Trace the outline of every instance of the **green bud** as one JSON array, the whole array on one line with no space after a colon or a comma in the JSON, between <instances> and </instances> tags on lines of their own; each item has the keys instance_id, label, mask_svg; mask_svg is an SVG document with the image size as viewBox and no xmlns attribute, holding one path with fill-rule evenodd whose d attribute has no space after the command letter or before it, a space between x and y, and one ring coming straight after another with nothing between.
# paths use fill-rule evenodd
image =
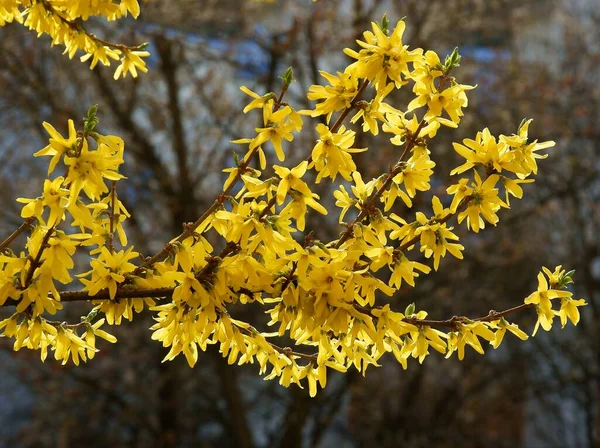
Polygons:
<instances>
[{"instance_id":1,"label":"green bud","mask_svg":"<svg viewBox=\"0 0 600 448\"><path fill-rule=\"evenodd\" d=\"M575 273L575 270L571 270L562 276L559 280L556 286L557 289L563 289L567 287L565 286L574 282L572 278L572 277Z\"/></svg>"},{"instance_id":2,"label":"green bud","mask_svg":"<svg viewBox=\"0 0 600 448\"><path fill-rule=\"evenodd\" d=\"M415 314L415 310L416 308L415 303L412 303L408 305L405 310L405 316L410 316L414 314Z\"/></svg>"},{"instance_id":3,"label":"green bud","mask_svg":"<svg viewBox=\"0 0 600 448\"><path fill-rule=\"evenodd\" d=\"M96 104L89 108L86 116L84 119L84 133L88 134L93 131L96 125L98 124L99 120L97 117L98 105Z\"/></svg>"},{"instance_id":4,"label":"green bud","mask_svg":"<svg viewBox=\"0 0 600 448\"><path fill-rule=\"evenodd\" d=\"M288 67L283 75L280 75L279 78L283 80L284 86L288 86L292 83L296 81L293 74L293 70L292 67Z\"/></svg>"},{"instance_id":5,"label":"green bud","mask_svg":"<svg viewBox=\"0 0 600 448\"><path fill-rule=\"evenodd\" d=\"M458 52L458 47L455 47L455 48L452 53L445 58L444 67L447 70L459 66L461 61L461 57L459 53Z\"/></svg>"},{"instance_id":6,"label":"green bud","mask_svg":"<svg viewBox=\"0 0 600 448\"><path fill-rule=\"evenodd\" d=\"M94 309L90 311L87 316L81 318L83 322L84 321L90 323L92 322L94 318L98 315L99 311L100 310Z\"/></svg>"},{"instance_id":7,"label":"green bud","mask_svg":"<svg viewBox=\"0 0 600 448\"><path fill-rule=\"evenodd\" d=\"M386 34L390 33L389 32L389 21L387 16L384 12L381 22L376 22L380 29Z\"/></svg>"}]
</instances>

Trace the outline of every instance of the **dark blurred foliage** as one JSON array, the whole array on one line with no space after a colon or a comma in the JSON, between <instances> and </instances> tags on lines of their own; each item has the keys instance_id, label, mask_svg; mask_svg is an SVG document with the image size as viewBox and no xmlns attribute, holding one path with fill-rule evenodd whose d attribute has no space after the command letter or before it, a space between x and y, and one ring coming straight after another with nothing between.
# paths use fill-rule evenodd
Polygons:
<instances>
[{"instance_id":1,"label":"dark blurred foliage","mask_svg":"<svg viewBox=\"0 0 600 448\"><path fill-rule=\"evenodd\" d=\"M230 366L211 348L191 370L183 359L161 365L165 350L150 339L151 314L145 313L114 330L120 341L115 345L104 344L94 360L79 368L39 362L39 353L13 352L7 340L0 341L0 447L158 446L247 447L371 446L384 447L600 447L600 185L600 8L596 1L432 0L321 0L316 3L290 0L268 5L239 1L154 0L145 4L141 19L121 28L92 24L101 36L124 42L150 42L150 72L137 79L113 82L111 68L92 71L16 25L0 28L0 235L7 234L21 223L16 198L37 195L45 173L44 163L31 155L47 143L41 124L45 119L64 131L67 119L83 117L89 105L100 104L101 131L123 136L127 154L123 199L133 215L128 228L133 243L144 255L153 253L212 202L223 180L220 170L233 162L231 139L250 136L259 118L240 113L245 97L236 89L241 83L261 93L279 89L277 75L291 64L298 80L287 99L298 108L309 108L305 95L309 85L320 81L317 69L340 70L349 62L341 52L386 11L392 21L407 16L405 42L445 54L458 44L464 60L455 74L462 83L476 84L461 128L442 132L430 146L438 167L431 192L443 195L450 169L461 162L450 144L489 126L493 134L514 132L523 117L534 118L529 135L558 142L548 159L540 162L539 181L525 188L525 198L501 214L499 226L471 236L460 226L466 258L462 263L446 258L438 272L418 280L416 289L405 289L390 301L399 311L412 301L438 319L458 314L479 315L516 305L535 288L535 275L541 266L576 268L576 295L588 299L579 327L539 334L525 343L510 339L496 352L489 349L484 358L471 351L463 362L432 355L422 366L412 362L406 372L392 358L363 377L355 372L331 376L327 389L312 400L304 390L262 381L254 367ZM397 156L395 147L381 134L376 140L362 136L358 146L369 145L371 151L358 157L363 178L379 175ZM334 217L311 216L307 228L317 228L321 240L331 239L341 231ZM311 151L314 134L308 129L288 147L290 165ZM239 308L231 312L266 328L262 310ZM85 304L71 304L60 318L76 320L90 308ZM332 210L331 187L322 182L319 192ZM531 330L536 317L522 314L516 322ZM394 105L401 109L410 92L400 91ZM425 193L415 207L427 207L431 197ZM415 212L398 208L393 211L406 217Z\"/></svg>"}]
</instances>

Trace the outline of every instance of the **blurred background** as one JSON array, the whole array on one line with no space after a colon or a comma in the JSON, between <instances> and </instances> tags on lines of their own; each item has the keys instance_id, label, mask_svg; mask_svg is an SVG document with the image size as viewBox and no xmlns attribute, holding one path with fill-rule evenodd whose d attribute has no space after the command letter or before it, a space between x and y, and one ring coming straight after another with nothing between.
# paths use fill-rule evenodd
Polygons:
<instances>
[{"instance_id":1,"label":"blurred background","mask_svg":"<svg viewBox=\"0 0 600 448\"><path fill-rule=\"evenodd\" d=\"M576 269L576 296L587 300L579 326L544 332L524 343L513 338L482 356L470 350L463 362L434 355L404 371L391 356L383 358L384 366L366 373L331 374L327 389L312 400L306 391L263 381L254 367L231 366L211 347L192 370L183 358L161 365L166 350L150 339L151 314L146 312L113 330L120 342L102 345L95 359L82 367L62 366L51 360L41 363L37 352L13 352L11 342L0 338L0 447L399 447L523 447L600 448L600 251L600 3L596 0L329 0L318 1L280 0L275 4L227 0L153 0L143 5L141 19L116 26L92 22L91 29L105 39L127 43L150 42L149 74L113 82L113 67L91 70L16 24L0 28L0 235L7 235L22 222L16 197L36 197L41 189L47 161L31 157L48 142L41 123L46 120L64 132L68 118L80 119L91 105L99 103L100 132L121 135L126 141L126 162L120 196L132 214L128 229L133 245L146 256L158 251L167 240L180 233L183 222L193 221L214 199L224 180L221 169L232 164L233 139L251 136L261 117L240 112L248 98L237 89L242 84L260 93L280 90L278 75L292 65L297 79L286 99L298 109L311 107L305 96L310 85L323 82L317 70L340 71L351 61L341 52L386 12L392 23L406 16L405 44L435 50L443 57L458 45L464 61L453 74L464 84L476 84L459 130L443 130L430 146L437 169L431 192L417 196L416 209L429 207L432 192L443 196L450 169L462 162L450 145L488 126L494 134L515 132L522 118L534 118L529 135L558 142L548 159L541 161L537 183L525 186L525 198L500 214L500 225L474 236L462 226L457 230L466 248L464 262L443 259L439 272L420 278L415 289L404 289L391 299L393 309L402 310L413 301L433 318L447 318L456 314L479 315L517 305L536 287L535 275L542 266ZM375 139L360 135L357 145L371 148L356 158L364 179L378 176L399 155L385 134ZM303 159L314 145L315 131L307 122L303 135L287 147L287 166ZM321 239L336 237L341 230L334 216L309 215L307 230L318 225ZM263 310L241 307L239 316L267 329ZM76 320L89 310L89 304L68 305L62 318ZM333 210L332 186L322 181L317 190L328 208ZM516 316L516 321L530 332L536 319L533 313ZM404 109L411 93L401 89L391 104ZM406 217L415 213L398 206L395 212ZM11 311L0 308L0 320Z\"/></svg>"}]
</instances>

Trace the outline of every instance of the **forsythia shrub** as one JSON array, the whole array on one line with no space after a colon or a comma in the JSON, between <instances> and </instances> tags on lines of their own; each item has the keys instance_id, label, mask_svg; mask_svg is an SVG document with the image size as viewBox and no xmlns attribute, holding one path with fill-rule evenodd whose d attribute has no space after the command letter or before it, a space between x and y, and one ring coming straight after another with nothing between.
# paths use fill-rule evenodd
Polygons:
<instances>
[{"instance_id":1,"label":"forsythia shrub","mask_svg":"<svg viewBox=\"0 0 600 448\"><path fill-rule=\"evenodd\" d=\"M14 339L14 349L39 349L43 361L50 351L57 361L78 363L94 357L97 337L113 342L117 340L104 329L148 308L155 316L152 337L168 349L165 361L183 354L191 367L208 344L216 344L230 364L256 363L266 379L278 378L283 386L308 384L311 397L326 384L328 368L343 372L353 367L363 373L389 351L405 369L412 357L421 363L432 350L463 359L466 345L483 354L483 342L497 349L507 331L524 340L529 336L507 317L529 308L538 314L536 329L550 330L557 315L563 327L570 320L577 325L583 300L575 300L565 288L572 280L572 271L541 269L537 290L516 307L476 318L455 317L445 320L430 320L412 304L403 312L392 310L385 299L433 269L417 260L419 250L436 271L446 254L461 259L463 248L449 223L455 218L474 232L498 223L500 209L509 207L509 197L522 198L522 184L533 182L541 152L555 143L532 141L527 133L531 120L523 121L514 134L494 136L487 128L453 147L464 162L451 172L459 176L444 197L433 196L431 213L417 212L410 223L389 210L396 206L410 209L418 192L428 191L435 164L427 145L442 126L457 128L468 102L467 92L474 87L461 84L450 74L461 62L457 49L442 62L436 53L403 44L404 20L390 30L386 18L365 33L358 50L344 50L355 61L338 74L321 72L326 84L311 86L307 97L316 103L313 110L297 111L283 99L294 77L290 68L283 76L282 92L261 94L240 87L251 99L244 112L262 112L263 124L253 136L234 141L246 148L245 155L230 168L223 189L207 211L153 257L141 257L128 242L124 223L130 215L119 199L117 186L124 178L119 172L125 146L121 137L97 133L97 108L92 106L79 129L70 120L68 135L61 135L51 124L43 123L50 137L48 146L33 155L50 157L48 176L62 163L65 174L47 179L38 198L21 198L23 225L0 244L0 306L15 306L15 314L0 322L0 335ZM112 20L129 13L136 17L140 9L136 1L0 0L1 23L16 20L64 45L71 58L79 48L86 53L83 58L108 64L108 58L122 58L115 77L145 69L138 52L122 46L104 43L72 21L96 15ZM354 147L356 132L343 125L347 117L367 134L386 134L402 154L387 172L374 179L362 179L352 155L369 149ZM309 208L323 215L329 214L309 187L312 179L315 183L342 181L334 194L343 231L338 240L322 242L311 231L300 240ZM305 160L293 167L274 165L274 177L261 177L267 165L264 149L273 148L280 163L285 162L286 146L303 128L308 117L324 120L316 125L317 141ZM275 332L266 334L228 314L231 304L262 305ZM47 319L70 301L89 301L94 308L77 324ZM90 270L76 275L84 286L75 292L56 287L73 283L74 251L89 250ZM389 93L399 88L412 89L414 98L403 111L387 102ZM31 230L23 251L14 252L8 247L19 234ZM217 254L205 235L216 231L224 240L224 248ZM272 339L285 335L294 342L295 348L277 346ZM256 158L260 169L249 167Z\"/></svg>"}]
</instances>

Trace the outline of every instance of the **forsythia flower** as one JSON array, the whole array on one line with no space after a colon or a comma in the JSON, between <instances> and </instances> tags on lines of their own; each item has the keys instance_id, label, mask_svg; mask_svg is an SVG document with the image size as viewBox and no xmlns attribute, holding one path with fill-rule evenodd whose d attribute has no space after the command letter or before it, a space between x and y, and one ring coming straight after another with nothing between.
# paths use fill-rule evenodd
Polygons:
<instances>
[{"instance_id":1,"label":"forsythia flower","mask_svg":"<svg viewBox=\"0 0 600 448\"><path fill-rule=\"evenodd\" d=\"M46 206L50 211L46 225L52 227L56 225L64 219L64 214L65 210L68 206L69 200L69 190L63 188L64 177L57 177L54 181L46 180L44 182L43 194L40 198L34 199L18 198L17 201L26 204L21 211L21 217L26 218L35 216L40 222L44 222L43 215Z\"/></svg>"},{"instance_id":2,"label":"forsythia flower","mask_svg":"<svg viewBox=\"0 0 600 448\"><path fill-rule=\"evenodd\" d=\"M48 170L48 174L52 173L57 164L60 160L61 157L70 151L76 151L78 143L77 138L77 134L73 120L68 120L69 135L68 140L61 136L51 124L44 122L43 125L46 130L50 135L49 145L34 154L35 157L50 155L51 159Z\"/></svg>"},{"instance_id":3,"label":"forsythia flower","mask_svg":"<svg viewBox=\"0 0 600 448\"><path fill-rule=\"evenodd\" d=\"M327 115L327 122L329 122L333 112L350 107L352 101L358 91L358 78L351 72L342 73L338 72L336 76L323 71L318 72L329 82L330 86L326 86L314 85L310 86L310 91L307 95L308 99L313 101L324 100L317 104L314 110L310 112L311 116L316 117L322 115Z\"/></svg>"},{"instance_id":4,"label":"forsythia flower","mask_svg":"<svg viewBox=\"0 0 600 448\"><path fill-rule=\"evenodd\" d=\"M244 86L240 86L240 90L254 99L243 109L244 114L253 109L260 108L262 109L267 101L276 99L274 93L268 93L262 96L261 96Z\"/></svg>"},{"instance_id":5,"label":"forsythia flower","mask_svg":"<svg viewBox=\"0 0 600 448\"><path fill-rule=\"evenodd\" d=\"M283 161L285 157L282 147L282 140L293 141L293 136L292 131L299 131L302 127L302 120L297 112L295 112L289 105L275 112L273 110L274 104L274 100L268 100L263 107L263 116L264 128L256 128L257 135L250 143L250 150L258 147L269 140L272 143L279 161Z\"/></svg>"},{"instance_id":6,"label":"forsythia flower","mask_svg":"<svg viewBox=\"0 0 600 448\"><path fill-rule=\"evenodd\" d=\"M350 180L352 172L356 171L356 166L352 158L351 153L363 152L367 150L366 148L360 149L351 147L354 143L356 133L341 126L339 130L334 133L324 124L320 124L316 127L320 137L312 152L312 159L314 166L318 173L316 181L318 183L322 178L331 177L332 181L336 179L338 172L345 180Z\"/></svg>"},{"instance_id":7,"label":"forsythia flower","mask_svg":"<svg viewBox=\"0 0 600 448\"><path fill-rule=\"evenodd\" d=\"M402 44L402 38L406 25L404 21L399 21L389 37L379 24L372 22L372 32L367 31L363 34L366 41L357 41L362 48L359 52L346 48L343 52L357 60L346 69L353 72L356 77L370 79L377 88L386 86L388 78L394 82L397 88L406 83L405 79L410 73L408 64L422 59L422 49L409 50L407 45Z\"/></svg>"},{"instance_id":8,"label":"forsythia flower","mask_svg":"<svg viewBox=\"0 0 600 448\"><path fill-rule=\"evenodd\" d=\"M555 285L549 285L544 275L541 271L538 275L538 286L537 291L533 293L524 300L525 304L535 304L538 315L538 319L533 334L535 335L540 324L545 331L550 330L555 313L552 308L552 299L559 298L563 300L566 299L571 299L572 293L568 291L564 291L553 289L551 287ZM547 269L543 272L550 272ZM565 315L567 310L565 309Z\"/></svg>"},{"instance_id":9,"label":"forsythia flower","mask_svg":"<svg viewBox=\"0 0 600 448\"><path fill-rule=\"evenodd\" d=\"M150 55L150 53L146 51L134 51L126 50L123 54L121 58L121 64L117 68L114 74L114 79L117 79L121 76L126 77L129 72L134 79L138 76L137 69L145 73L148 71L148 70L144 61L142 58Z\"/></svg>"},{"instance_id":10,"label":"forsythia flower","mask_svg":"<svg viewBox=\"0 0 600 448\"><path fill-rule=\"evenodd\" d=\"M92 270L80 275L81 281L85 286L85 290L89 291L90 295L95 295L103 289L108 289L111 299L115 298L118 284L123 282L125 279L124 275L133 271L136 267L128 261L140 255L136 252L133 252L132 248L112 253L104 246L96 259L91 261ZM84 277L90 276L89 280Z\"/></svg>"},{"instance_id":11,"label":"forsythia flower","mask_svg":"<svg viewBox=\"0 0 600 448\"><path fill-rule=\"evenodd\" d=\"M478 173L474 170L475 183L473 183L469 193L470 198L466 210L460 213L458 217L459 224L466 218L468 227L476 233L481 229L485 227L484 221L480 215L481 214L486 221L494 225L499 221L496 212L502 207L508 207L498 196L498 190L495 186L499 179L499 175L493 175L482 181ZM450 187L448 192L458 191ZM457 200L453 201L456 207Z\"/></svg>"}]
</instances>

